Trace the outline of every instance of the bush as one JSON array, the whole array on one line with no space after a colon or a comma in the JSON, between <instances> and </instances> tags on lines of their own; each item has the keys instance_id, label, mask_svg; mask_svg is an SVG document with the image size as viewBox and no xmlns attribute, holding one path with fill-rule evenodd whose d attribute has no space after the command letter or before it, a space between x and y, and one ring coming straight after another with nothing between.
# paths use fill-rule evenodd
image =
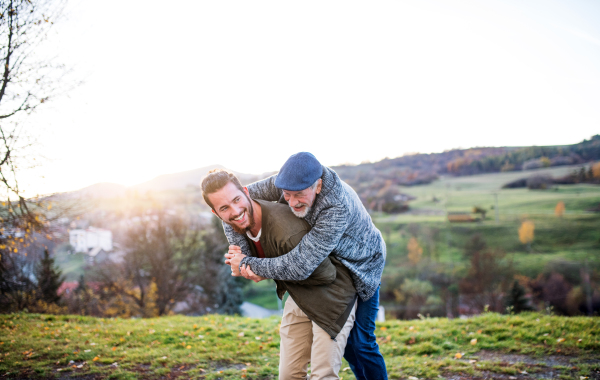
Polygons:
<instances>
[{"instance_id":1,"label":"bush","mask_svg":"<svg viewBox=\"0 0 600 380\"><path fill-rule=\"evenodd\" d=\"M552 178L552 177L545 175L534 175L536 176L529 177L527 180L527 187L530 189L547 189L551 187L554 182Z\"/></svg>"}]
</instances>

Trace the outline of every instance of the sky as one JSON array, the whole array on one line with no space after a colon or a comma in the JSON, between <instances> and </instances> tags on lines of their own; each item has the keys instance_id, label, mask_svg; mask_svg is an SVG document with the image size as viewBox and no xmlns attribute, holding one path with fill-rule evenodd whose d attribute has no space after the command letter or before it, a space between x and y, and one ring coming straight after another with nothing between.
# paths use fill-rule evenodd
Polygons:
<instances>
[{"instance_id":1,"label":"sky","mask_svg":"<svg viewBox=\"0 0 600 380\"><path fill-rule=\"evenodd\" d=\"M42 165L33 170L24 170L20 177L28 194L44 194L73 190L103 181L131 185L162 175L218 164L240 172L257 173L277 170L293 152L310 151L325 165L354 164L417 152L425 153L478 146L571 145L600 132L600 2L595 0L411 1L183 1L176 4L155 1L71 0L66 18L51 32L45 48L56 53L57 60L72 68L72 74L83 83L63 96L47 103L28 118L27 129L39 139L36 151Z\"/></svg>"}]
</instances>

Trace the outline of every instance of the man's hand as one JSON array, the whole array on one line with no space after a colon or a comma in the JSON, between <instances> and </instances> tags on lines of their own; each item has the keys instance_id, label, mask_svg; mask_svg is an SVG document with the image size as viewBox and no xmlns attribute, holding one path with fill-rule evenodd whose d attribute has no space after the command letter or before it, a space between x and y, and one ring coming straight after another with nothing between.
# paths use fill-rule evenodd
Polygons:
<instances>
[{"instance_id":1,"label":"man's hand","mask_svg":"<svg viewBox=\"0 0 600 380\"><path fill-rule=\"evenodd\" d=\"M239 268L241 260L247 256L241 253L238 253L230 256L233 256L229 258L229 265L231 266L232 276L241 276L241 274Z\"/></svg>"},{"instance_id":2,"label":"man's hand","mask_svg":"<svg viewBox=\"0 0 600 380\"><path fill-rule=\"evenodd\" d=\"M241 268L241 272L242 276L257 283L261 281L267 279L263 277L255 274L248 265L243 265Z\"/></svg>"},{"instance_id":3,"label":"man's hand","mask_svg":"<svg viewBox=\"0 0 600 380\"><path fill-rule=\"evenodd\" d=\"M235 255L236 254L241 254L241 249L239 246L231 245L230 244L228 252L225 255L226 261L225 259L225 264L232 266L231 265L231 260Z\"/></svg>"}]
</instances>

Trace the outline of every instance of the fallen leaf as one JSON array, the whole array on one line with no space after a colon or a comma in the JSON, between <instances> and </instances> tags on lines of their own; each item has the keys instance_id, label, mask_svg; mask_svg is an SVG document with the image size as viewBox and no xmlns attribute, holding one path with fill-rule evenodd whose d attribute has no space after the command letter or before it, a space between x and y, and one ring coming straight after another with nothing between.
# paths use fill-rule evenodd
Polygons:
<instances>
[{"instance_id":1,"label":"fallen leaf","mask_svg":"<svg viewBox=\"0 0 600 380\"><path fill-rule=\"evenodd\" d=\"M471 345L476 345L477 343L477 339L472 339L470 342Z\"/></svg>"},{"instance_id":2,"label":"fallen leaf","mask_svg":"<svg viewBox=\"0 0 600 380\"><path fill-rule=\"evenodd\" d=\"M93 361L95 361L99 360L99 357L97 356L93 358Z\"/></svg>"},{"instance_id":3,"label":"fallen leaf","mask_svg":"<svg viewBox=\"0 0 600 380\"><path fill-rule=\"evenodd\" d=\"M240 332L238 335L238 337L244 337L245 333L244 335L244 332Z\"/></svg>"},{"instance_id":4,"label":"fallen leaf","mask_svg":"<svg viewBox=\"0 0 600 380\"><path fill-rule=\"evenodd\" d=\"M557 341L559 343L563 342L566 340L563 338L558 338Z\"/></svg>"},{"instance_id":5,"label":"fallen leaf","mask_svg":"<svg viewBox=\"0 0 600 380\"><path fill-rule=\"evenodd\" d=\"M456 353L455 356L456 359L458 359L462 358L463 354L459 353Z\"/></svg>"}]
</instances>

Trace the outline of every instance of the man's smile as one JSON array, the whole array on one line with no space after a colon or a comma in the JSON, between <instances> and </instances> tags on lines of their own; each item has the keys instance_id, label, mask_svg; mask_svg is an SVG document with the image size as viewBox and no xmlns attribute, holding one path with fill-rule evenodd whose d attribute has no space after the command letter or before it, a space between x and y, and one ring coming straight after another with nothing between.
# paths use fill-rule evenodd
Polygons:
<instances>
[{"instance_id":1,"label":"man's smile","mask_svg":"<svg viewBox=\"0 0 600 380\"><path fill-rule=\"evenodd\" d=\"M246 218L246 211L243 211L238 217L232 218L230 220L240 224L244 222L245 222Z\"/></svg>"}]
</instances>

